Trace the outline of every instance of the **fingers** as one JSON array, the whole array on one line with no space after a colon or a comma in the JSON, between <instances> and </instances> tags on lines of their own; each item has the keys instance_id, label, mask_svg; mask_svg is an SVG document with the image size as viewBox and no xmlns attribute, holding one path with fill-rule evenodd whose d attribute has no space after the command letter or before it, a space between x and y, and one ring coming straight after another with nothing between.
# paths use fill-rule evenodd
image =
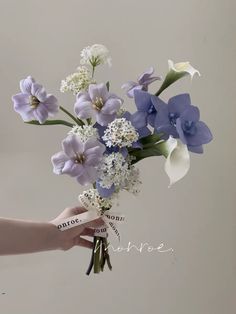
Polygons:
<instances>
[{"instance_id":1,"label":"fingers","mask_svg":"<svg viewBox=\"0 0 236 314\"><path fill-rule=\"evenodd\" d=\"M95 232L95 230L91 228L85 228L80 235L86 236L90 236L93 237Z\"/></svg>"},{"instance_id":2,"label":"fingers","mask_svg":"<svg viewBox=\"0 0 236 314\"><path fill-rule=\"evenodd\" d=\"M91 248L89 249L93 248L93 242L90 241L82 238L80 237L76 237L74 242L75 244L76 245L87 248Z\"/></svg>"},{"instance_id":3,"label":"fingers","mask_svg":"<svg viewBox=\"0 0 236 314\"><path fill-rule=\"evenodd\" d=\"M103 222L102 218L97 218L97 219L87 222L83 224L84 227L88 227L92 228L90 227L94 228L104 225L104 220Z\"/></svg>"},{"instance_id":4,"label":"fingers","mask_svg":"<svg viewBox=\"0 0 236 314\"><path fill-rule=\"evenodd\" d=\"M87 211L88 210L83 207L74 207L72 208L67 208L66 210L68 214L73 215L77 215L83 213Z\"/></svg>"}]
</instances>

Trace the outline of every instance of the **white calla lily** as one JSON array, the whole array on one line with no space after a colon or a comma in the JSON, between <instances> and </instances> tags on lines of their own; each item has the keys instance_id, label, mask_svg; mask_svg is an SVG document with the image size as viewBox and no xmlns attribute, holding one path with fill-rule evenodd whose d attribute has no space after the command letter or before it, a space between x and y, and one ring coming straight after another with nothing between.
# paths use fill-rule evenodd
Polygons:
<instances>
[{"instance_id":1,"label":"white calla lily","mask_svg":"<svg viewBox=\"0 0 236 314\"><path fill-rule=\"evenodd\" d=\"M172 70L179 73L181 72L185 72L185 73L190 75L192 79L195 74L198 74L200 77L200 72L196 69L188 62L183 62L175 63L171 60L168 60L169 71L170 70Z\"/></svg>"},{"instance_id":2,"label":"white calla lily","mask_svg":"<svg viewBox=\"0 0 236 314\"><path fill-rule=\"evenodd\" d=\"M184 177L187 173L190 167L190 157L189 152L187 146L180 141L170 136L168 140L165 143L166 154L167 156L165 164L165 171L170 179L170 183L169 187Z\"/></svg>"}]
</instances>

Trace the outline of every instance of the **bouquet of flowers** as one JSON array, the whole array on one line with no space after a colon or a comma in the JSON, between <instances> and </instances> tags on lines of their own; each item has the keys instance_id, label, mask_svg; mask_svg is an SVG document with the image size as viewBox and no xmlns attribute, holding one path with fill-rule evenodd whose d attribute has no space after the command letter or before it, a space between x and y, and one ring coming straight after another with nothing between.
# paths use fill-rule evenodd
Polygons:
<instances>
[{"instance_id":1,"label":"bouquet of flowers","mask_svg":"<svg viewBox=\"0 0 236 314\"><path fill-rule=\"evenodd\" d=\"M65 78L61 83L60 92L72 92L76 98L72 112L59 105L56 97L47 93L43 86L39 84L30 76L20 81L20 93L13 96L14 109L26 123L36 125L63 125L69 128L65 138L62 142L62 150L51 157L54 173L58 175L67 174L80 184L84 186L91 184L91 188L79 195L79 199L83 206L88 210L81 219L66 221L57 227L62 230L87 221L102 217L105 225L95 231L94 242L91 259L87 274L93 269L96 274L103 270L106 263L111 270L107 239L108 231L113 232L118 239L121 238L116 224L124 220L123 216L112 212L111 208L120 192L124 190L134 194L139 192L141 182L139 171L136 165L142 159L153 156L164 156L165 160L164 168L170 180L170 186L186 175L190 166L190 157L189 152L198 153L203 153L203 145L212 140L212 135L206 124L200 120L199 108L193 105L188 93L173 96L166 102L160 98L161 93L172 84L183 77L190 75L191 79L196 74L201 75L189 62L174 63L168 60L169 69L164 79L159 76L154 76L154 68L150 68L140 75L136 81L129 81L122 86L128 97L133 99L135 104L135 112L130 112L126 109L122 98L113 93L110 82L101 83L96 80L95 73L98 67L105 64L111 65L111 60L108 49L104 45L96 44L82 49L80 64L76 72ZM152 94L148 92L149 85L157 81L161 81L156 93ZM69 118L65 120L48 119L55 116L60 110Z\"/></svg>"}]
</instances>

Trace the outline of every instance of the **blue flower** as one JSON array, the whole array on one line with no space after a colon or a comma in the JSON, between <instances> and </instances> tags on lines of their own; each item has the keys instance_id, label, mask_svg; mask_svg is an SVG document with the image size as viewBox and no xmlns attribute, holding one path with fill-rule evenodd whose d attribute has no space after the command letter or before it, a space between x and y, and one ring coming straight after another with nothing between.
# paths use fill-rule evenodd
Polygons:
<instances>
[{"instance_id":1,"label":"blue flower","mask_svg":"<svg viewBox=\"0 0 236 314\"><path fill-rule=\"evenodd\" d=\"M199 121L200 117L199 109L192 105L184 111L176 121L176 129L182 142L188 146L188 150L197 153L202 153L203 151L202 144L206 144L210 142L213 137L210 130L204 122Z\"/></svg>"},{"instance_id":2,"label":"blue flower","mask_svg":"<svg viewBox=\"0 0 236 314\"><path fill-rule=\"evenodd\" d=\"M134 98L137 109L137 110L138 111L133 114L133 122L137 128L141 128L148 125L149 123L153 128L157 112L157 109L161 100L157 97L145 91L135 90L134 93Z\"/></svg>"},{"instance_id":3,"label":"blue flower","mask_svg":"<svg viewBox=\"0 0 236 314\"><path fill-rule=\"evenodd\" d=\"M180 94L169 99L168 104L167 104L162 101L158 103L157 114L155 120L154 126L157 133L164 133L163 138L167 139L170 135L175 138L180 138L182 142L188 146L188 150L197 153L202 153L203 151L202 144L206 144L212 140L212 135L209 129L204 122L198 120L200 119L199 109L191 104L190 94Z\"/></svg>"},{"instance_id":4,"label":"blue flower","mask_svg":"<svg viewBox=\"0 0 236 314\"><path fill-rule=\"evenodd\" d=\"M147 91L150 84L157 80L161 80L161 77L159 76L152 76L154 72L154 68L152 67L151 67L148 69L140 75L137 81L138 82L130 81L122 85L122 88L125 89L128 97L133 98L134 96L134 92L138 90L140 90Z\"/></svg>"}]
</instances>

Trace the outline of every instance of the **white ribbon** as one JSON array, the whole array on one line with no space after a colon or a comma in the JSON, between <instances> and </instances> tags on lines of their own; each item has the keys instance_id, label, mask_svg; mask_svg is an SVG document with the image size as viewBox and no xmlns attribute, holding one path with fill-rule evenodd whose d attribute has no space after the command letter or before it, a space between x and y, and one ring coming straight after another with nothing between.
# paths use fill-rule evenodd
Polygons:
<instances>
[{"instance_id":1,"label":"white ribbon","mask_svg":"<svg viewBox=\"0 0 236 314\"><path fill-rule=\"evenodd\" d=\"M104 226L95 229L95 236L103 237L107 237L107 229L111 230L118 240L119 242L120 240L120 234L116 225L118 223L122 223L125 219L124 215L122 215L118 213L110 212L110 211L103 214L100 213L97 208L96 208L90 204L85 204L85 202L83 202L83 206L89 211L63 219L59 220L55 224L58 228L59 230L63 231L74 227L94 220L100 218L104 221Z\"/></svg>"}]
</instances>

